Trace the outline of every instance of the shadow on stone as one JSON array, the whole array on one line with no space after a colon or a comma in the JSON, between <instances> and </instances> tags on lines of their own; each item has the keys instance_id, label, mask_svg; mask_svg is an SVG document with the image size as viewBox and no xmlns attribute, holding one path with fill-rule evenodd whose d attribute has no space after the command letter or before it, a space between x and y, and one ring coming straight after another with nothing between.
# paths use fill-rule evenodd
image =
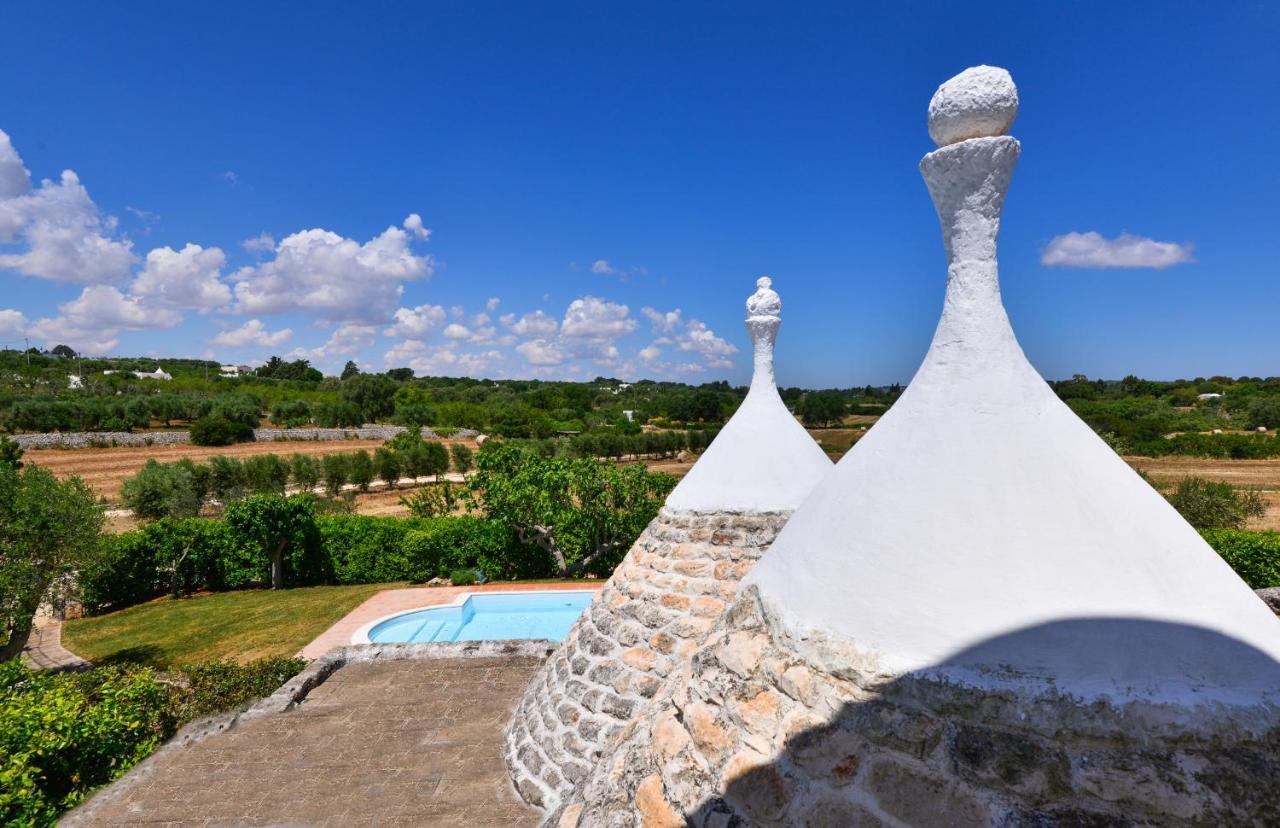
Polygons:
<instances>
[{"instance_id":1,"label":"shadow on stone","mask_svg":"<svg viewBox=\"0 0 1280 828\"><path fill-rule=\"evenodd\" d=\"M682 810L695 826L796 825L845 826L893 824L970 826L1239 825L1276 825L1280 810L1280 664L1256 648L1203 628L1136 619L1110 618L1061 621L1011 633L963 650L936 666L878 685L828 658L825 670L771 641L755 670L725 669L725 651L712 647L697 654L685 704L667 708L691 735L677 756L643 748L644 733L626 747L633 809L640 811L648 781L649 804L675 818ZM699 732L711 729L689 714L712 706L717 727L737 737L711 751ZM1043 664L1042 673L1002 670L1005 662ZM588 796L587 814L601 815ZM700 803L687 795L700 787Z\"/></svg>"}]
</instances>

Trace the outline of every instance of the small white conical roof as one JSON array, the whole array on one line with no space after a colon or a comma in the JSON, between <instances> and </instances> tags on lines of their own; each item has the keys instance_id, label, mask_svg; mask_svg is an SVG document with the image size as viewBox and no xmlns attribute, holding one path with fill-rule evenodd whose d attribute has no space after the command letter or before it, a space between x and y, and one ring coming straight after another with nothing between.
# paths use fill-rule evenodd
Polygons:
<instances>
[{"instance_id":1,"label":"small white conical roof","mask_svg":"<svg viewBox=\"0 0 1280 828\"><path fill-rule=\"evenodd\" d=\"M949 265L944 308L928 354L906 392L802 505L748 578L791 627L836 633L892 675L921 670L980 685L1022 680L1087 697L1109 696L1184 703L1211 699L1252 704L1280 692L1280 622L1172 507L1062 403L1024 357L1001 302L995 253L1001 208L1020 149L1016 139L1004 135L1017 107L1016 88L1003 69L980 66L942 85L930 110L931 131L942 147L926 156L920 166L940 218Z\"/></svg>"},{"instance_id":2,"label":"small white conical roof","mask_svg":"<svg viewBox=\"0 0 1280 828\"><path fill-rule=\"evenodd\" d=\"M746 326L753 342L754 364L752 382L744 401L704 453L668 497L666 507L677 510L706 512L723 511L785 511L794 510L832 468L832 461L789 412L777 392L773 369L774 344L780 323L781 301L768 276L759 278L756 293L748 298Z\"/></svg>"}]
</instances>

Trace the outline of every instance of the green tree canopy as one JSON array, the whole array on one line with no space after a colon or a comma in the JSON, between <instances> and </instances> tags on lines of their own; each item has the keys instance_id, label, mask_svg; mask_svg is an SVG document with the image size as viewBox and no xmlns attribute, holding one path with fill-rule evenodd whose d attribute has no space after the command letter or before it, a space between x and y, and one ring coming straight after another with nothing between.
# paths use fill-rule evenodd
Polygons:
<instances>
[{"instance_id":1,"label":"green tree canopy","mask_svg":"<svg viewBox=\"0 0 1280 828\"><path fill-rule=\"evenodd\" d=\"M291 554L305 549L317 530L314 499L310 494L303 493L284 497L273 495L254 495L230 504L225 513L226 522L234 540L249 548L259 549L270 560L270 581L272 589L284 588L286 579L285 565Z\"/></svg>"},{"instance_id":2,"label":"green tree canopy","mask_svg":"<svg viewBox=\"0 0 1280 828\"><path fill-rule=\"evenodd\" d=\"M44 600L60 601L67 587L68 576L97 557L101 550L100 537L105 518L103 508L95 494L76 476L60 482L50 471L31 464L20 470L0 463L0 633L0 662L16 657L28 641L36 610Z\"/></svg>"}]
</instances>

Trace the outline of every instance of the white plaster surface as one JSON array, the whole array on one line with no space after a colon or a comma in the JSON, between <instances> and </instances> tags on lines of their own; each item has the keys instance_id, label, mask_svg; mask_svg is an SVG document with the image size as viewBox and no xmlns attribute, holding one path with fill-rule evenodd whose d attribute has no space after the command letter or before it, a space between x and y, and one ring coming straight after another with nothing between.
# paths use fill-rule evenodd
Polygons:
<instances>
[{"instance_id":1,"label":"white plaster surface","mask_svg":"<svg viewBox=\"0 0 1280 828\"><path fill-rule=\"evenodd\" d=\"M1007 134L1019 108L1017 90L1009 73L1001 68L984 65L967 69L944 83L938 88L929 104L928 121L930 136L939 147L978 137L993 137Z\"/></svg>"},{"instance_id":2,"label":"white plaster surface","mask_svg":"<svg viewBox=\"0 0 1280 828\"><path fill-rule=\"evenodd\" d=\"M1192 702L1210 700L1251 704L1276 691L1275 660L1280 660L1280 622L1172 507L1061 402L1024 357L1000 300L995 252L1000 212L1020 147L1012 137L984 137L946 146L926 156L920 165L940 218L949 264L943 311L928 354L904 395L800 507L744 584L756 584L800 635L805 627L844 636L891 675L927 669L979 685L1015 677L1084 696ZM1247 646L1229 648L1215 633Z\"/></svg>"},{"instance_id":3,"label":"white plaster surface","mask_svg":"<svg viewBox=\"0 0 1280 828\"><path fill-rule=\"evenodd\" d=\"M757 292L748 298L746 326L753 342L754 366L751 387L741 406L665 502L668 509L698 512L735 511L774 511L794 509L832 468L832 461L788 411L777 392L773 369L774 344L780 322L781 301L768 276L757 280Z\"/></svg>"}]
</instances>

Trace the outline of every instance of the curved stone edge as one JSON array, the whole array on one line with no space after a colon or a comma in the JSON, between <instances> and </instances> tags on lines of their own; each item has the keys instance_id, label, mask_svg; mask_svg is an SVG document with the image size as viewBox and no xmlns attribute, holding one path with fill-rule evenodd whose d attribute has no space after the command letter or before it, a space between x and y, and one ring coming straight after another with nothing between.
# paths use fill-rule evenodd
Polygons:
<instances>
[{"instance_id":1,"label":"curved stone edge","mask_svg":"<svg viewBox=\"0 0 1280 828\"><path fill-rule=\"evenodd\" d=\"M890 679L834 641L792 639L753 586L747 586L691 661L689 674L668 683L647 709L620 734L614 751L543 825L576 826L868 825L935 824L942 813L948 825L1149 824L1172 825L1263 824L1280 812L1280 709L1255 711L1238 728L1219 718L1213 728L1182 727L1164 712L1081 704L1067 696L999 694L910 677ZM818 667L818 662L846 665L836 672Z\"/></svg>"},{"instance_id":2,"label":"curved stone edge","mask_svg":"<svg viewBox=\"0 0 1280 828\"><path fill-rule=\"evenodd\" d=\"M790 512L686 512L664 508L642 533L604 587L528 687L505 732L505 753L512 783L527 803L550 811L583 780L620 731L658 691L664 678L676 671L709 632L737 592L739 581L756 563L790 516Z\"/></svg>"}]
</instances>

